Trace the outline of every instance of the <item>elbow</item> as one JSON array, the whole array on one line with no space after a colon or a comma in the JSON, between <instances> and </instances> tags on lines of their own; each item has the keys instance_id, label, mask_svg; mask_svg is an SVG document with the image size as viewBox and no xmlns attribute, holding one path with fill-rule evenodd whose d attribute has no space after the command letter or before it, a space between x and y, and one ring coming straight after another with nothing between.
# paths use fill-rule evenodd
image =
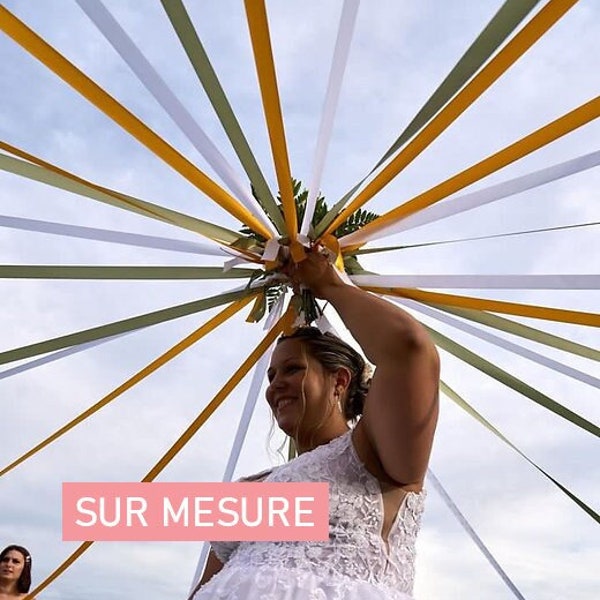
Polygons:
<instances>
[{"instance_id":1,"label":"elbow","mask_svg":"<svg viewBox=\"0 0 600 600\"><path fill-rule=\"evenodd\" d=\"M434 375L439 376L439 355L433 341L425 329L419 323L415 323L408 326L404 324L398 326L390 331L388 350L388 356L394 357L396 361L399 358L410 361L415 359L428 361Z\"/></svg>"}]
</instances>

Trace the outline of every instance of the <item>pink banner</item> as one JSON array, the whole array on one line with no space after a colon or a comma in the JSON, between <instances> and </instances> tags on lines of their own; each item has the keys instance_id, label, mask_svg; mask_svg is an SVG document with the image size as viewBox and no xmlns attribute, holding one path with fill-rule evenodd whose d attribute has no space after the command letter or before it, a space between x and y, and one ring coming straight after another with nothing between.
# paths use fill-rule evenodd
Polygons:
<instances>
[{"instance_id":1,"label":"pink banner","mask_svg":"<svg viewBox=\"0 0 600 600\"><path fill-rule=\"evenodd\" d=\"M328 483L162 483L144 483L86 482L82 483L62 483L62 520L64 541L297 541L323 541L328 539L329 529Z\"/></svg>"}]
</instances>

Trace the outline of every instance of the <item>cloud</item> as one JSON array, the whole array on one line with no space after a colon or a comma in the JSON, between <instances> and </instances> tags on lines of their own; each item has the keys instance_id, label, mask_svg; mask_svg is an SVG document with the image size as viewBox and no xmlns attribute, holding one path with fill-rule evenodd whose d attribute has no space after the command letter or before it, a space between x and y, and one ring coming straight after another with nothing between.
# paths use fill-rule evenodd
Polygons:
<instances>
[{"instance_id":1,"label":"cloud","mask_svg":"<svg viewBox=\"0 0 600 600\"><path fill-rule=\"evenodd\" d=\"M36 583L48 574L77 546L60 540L60 482L68 480L137 480L145 474L217 392L264 333L240 315L1 480L0 538L31 547ZM589 517L513 452L444 398L432 465L449 492L526 597L594 599L593 573L599 557ZM440 9L437 2L403 3L383 1L361 6L322 187L329 202L335 201L370 170L498 8L498 1ZM0 129L4 140L95 182L237 230L240 224L4 36L1 41ZM598 7L580 3L367 206L383 213L595 96ZM217 312L213 310L162 324L0 382L3 407L1 457L5 465L112 390ZM4 350L218 293L237 282L86 282L2 280L0 322ZM340 6L313 2L269 4L268 9L293 174L308 181ZM444 378L534 460L598 511L597 451L594 438L442 352ZM389 273L597 273L597 234L594 228L402 251L360 258L366 268ZM130 544L97 544L42 595L47 599L185 597L201 544ZM4 4L209 175L210 170L74 3L25 4L10 0ZM595 169L465 214L385 239L384 244L405 244L599 220L595 198L599 174ZM275 179L243 7L239 2L186 3L256 156L273 188ZM417 595L421 599L479 597L491 600L507 597L504 585L431 490L419 547ZM118 1L105 2L240 173L238 162L160 6ZM195 234L5 173L0 173L2 214L194 240ZM0 229L0 255L4 264L220 264L213 259ZM248 386L248 377L161 475L164 480L218 480L224 469ZM441 331L594 422L598 422L597 391L441 325ZM474 190L595 150L599 123L592 123L470 187ZM277 448L282 437L268 434L271 422L266 405L260 399L235 476L255 472L276 461L266 447ZM598 292L498 292L496 298L597 312ZM591 328L513 318L597 348L598 334ZM518 342L591 373L596 363L530 342Z\"/></svg>"}]
</instances>

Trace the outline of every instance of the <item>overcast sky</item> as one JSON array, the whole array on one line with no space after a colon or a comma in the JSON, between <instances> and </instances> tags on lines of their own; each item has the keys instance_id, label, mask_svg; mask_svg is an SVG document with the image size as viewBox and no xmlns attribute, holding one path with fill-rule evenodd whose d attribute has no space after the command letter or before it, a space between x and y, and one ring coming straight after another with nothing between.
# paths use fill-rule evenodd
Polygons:
<instances>
[{"instance_id":1,"label":"overcast sky","mask_svg":"<svg viewBox=\"0 0 600 600\"><path fill-rule=\"evenodd\" d=\"M225 382L263 335L262 325L247 324L241 314L33 458L3 477L0 487L0 545L20 543L32 550L34 586L53 571L79 544L61 542L60 484L64 481L139 481ZM526 599L597 598L600 540L597 524L528 463L444 397L431 468ZM464 3L453 0L365 0L361 5L321 189L331 205L368 173L502 4L499 0ZM3 34L0 38L0 138L90 181L238 230L240 224ZM600 6L593 0L582 0L514 66L367 206L381 214L598 95L599 84ZM72 356L1 380L0 462L4 466L90 406L216 313L212 310L133 333ZM84 282L16 279L0 281L0 351L216 294L237 286L237 281ZM269 20L293 176L308 183L342 2L268 2ZM600 511L599 450L595 438L442 351L443 378L539 465L595 509ZM360 261L371 271L392 274L596 274L600 265L596 227L371 255ZM40 596L48 600L184 599L196 567L200 543L97 543ZM73 0L9 0L2 3L207 174L213 172ZM385 238L373 245L400 245L598 221L599 172L593 169L443 221ZM239 0L187 1L186 6L272 190L276 185L243 5ZM416 597L422 600L477 598L497 600L514 597L431 488L418 549ZM106 0L106 5L241 176L243 172L158 0ZM0 171L0 214L204 242L192 233ZM222 259L20 231L0 227L1 264L220 265ZM160 476L159 481L209 481L221 478L249 386L249 376ZM593 422L600 421L597 389L427 318L423 320ZM599 124L594 122L468 188L474 190L598 150ZM279 443L263 401L259 402L235 476L251 473L276 463ZM464 294L597 312L598 291L458 290ZM597 349L600 339L593 328L513 318ZM503 334L508 339L582 371L598 374L596 362Z\"/></svg>"}]
</instances>

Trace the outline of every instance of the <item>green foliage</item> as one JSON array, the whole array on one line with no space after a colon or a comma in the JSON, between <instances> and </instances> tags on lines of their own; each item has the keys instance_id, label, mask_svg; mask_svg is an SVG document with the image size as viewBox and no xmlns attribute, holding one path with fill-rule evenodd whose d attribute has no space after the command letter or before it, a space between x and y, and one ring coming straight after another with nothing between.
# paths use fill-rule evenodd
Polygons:
<instances>
[{"instance_id":1,"label":"green foliage","mask_svg":"<svg viewBox=\"0 0 600 600\"><path fill-rule=\"evenodd\" d=\"M334 232L335 237L340 238L361 229L362 227L376 219L380 215L360 208L348 217Z\"/></svg>"},{"instance_id":2,"label":"green foliage","mask_svg":"<svg viewBox=\"0 0 600 600\"><path fill-rule=\"evenodd\" d=\"M334 236L338 238L356 231L377 218L377 214L359 208L334 231ZM310 290L303 290L302 295L295 298L298 305L297 309L302 311L307 325L321 317L322 311ZM299 180L292 179L292 185L298 223L302 223L306 208L309 193ZM241 248L254 249L266 242L265 238L257 234L247 227L243 227L240 231L245 237L239 239L235 245ZM277 301L284 292L287 286L279 281L266 286L265 294L268 311L271 312ZM329 211L325 198L319 193L317 198L308 237L312 237L314 229L321 221ZM363 271L355 256L346 256L345 265L349 273ZM266 278L268 274L266 271L257 271L249 280L248 287L254 282ZM279 210L283 219L283 205L280 192L277 196ZM253 187L252 188L253 196L259 200Z\"/></svg>"},{"instance_id":3,"label":"green foliage","mask_svg":"<svg viewBox=\"0 0 600 600\"><path fill-rule=\"evenodd\" d=\"M266 289L266 294L268 310L270 313L276 303L285 291L286 286L282 284L277 284L272 286L271 286Z\"/></svg>"},{"instance_id":4,"label":"green foliage","mask_svg":"<svg viewBox=\"0 0 600 600\"><path fill-rule=\"evenodd\" d=\"M246 283L246 288L248 289L251 287L252 283L259 280L264 278L266 275L266 271L257 270L253 272L249 278L247 285Z\"/></svg>"},{"instance_id":5,"label":"green foliage","mask_svg":"<svg viewBox=\"0 0 600 600\"><path fill-rule=\"evenodd\" d=\"M338 238L356 231L365 225L376 219L379 215L363 209L359 209L347 218L334 232L334 236ZM303 221L307 203L309 191L303 186L301 181L292 178L292 185L298 223ZM329 211L326 201L323 195L319 193L316 202L311 224L312 228L316 227ZM255 233L249 227L244 227L239 230L244 235L249 236L262 244L266 241L263 237ZM283 206L280 192L277 196L279 210L283 219ZM258 201L258 198L254 188L252 186L252 194Z\"/></svg>"}]
</instances>

